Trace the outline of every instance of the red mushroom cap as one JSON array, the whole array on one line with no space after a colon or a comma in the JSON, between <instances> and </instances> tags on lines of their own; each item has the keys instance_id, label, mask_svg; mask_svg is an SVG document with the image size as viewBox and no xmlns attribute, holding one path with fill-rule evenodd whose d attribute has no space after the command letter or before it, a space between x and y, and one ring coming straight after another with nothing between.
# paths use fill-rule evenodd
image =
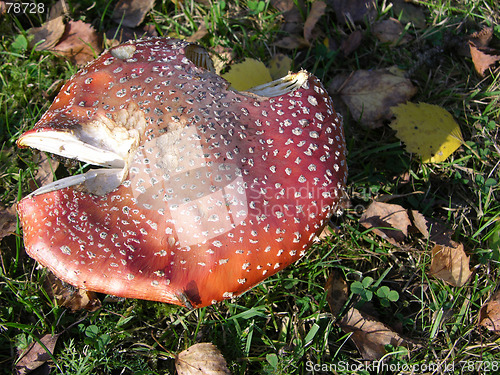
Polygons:
<instances>
[{"instance_id":1,"label":"red mushroom cap","mask_svg":"<svg viewBox=\"0 0 500 375\"><path fill-rule=\"evenodd\" d=\"M304 71L246 92L230 91L228 82L211 72L206 52L189 43L173 39L153 38L115 47L81 70L64 86L52 105L33 129L19 138L18 145L32 147L106 167L58 181L31 194L18 204L27 253L63 280L80 288L124 297L146 299L196 307L201 307L238 295L300 258L335 209L346 181L345 143L341 123L326 92L318 79Z\"/></svg>"}]
</instances>

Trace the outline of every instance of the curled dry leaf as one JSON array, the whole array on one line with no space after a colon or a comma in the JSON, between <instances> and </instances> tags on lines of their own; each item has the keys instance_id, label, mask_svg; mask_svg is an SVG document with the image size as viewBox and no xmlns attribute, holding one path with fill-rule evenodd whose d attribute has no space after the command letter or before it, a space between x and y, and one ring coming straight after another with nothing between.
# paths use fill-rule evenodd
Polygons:
<instances>
[{"instance_id":1,"label":"curled dry leaf","mask_svg":"<svg viewBox=\"0 0 500 375\"><path fill-rule=\"evenodd\" d=\"M30 48L35 47L35 50L39 51L48 50L54 47L59 41L63 35L65 30L65 26L63 20L63 16L59 16L46 22L39 27L32 28L28 30L28 34L33 35L33 38L30 42Z\"/></svg>"},{"instance_id":2,"label":"curled dry leaf","mask_svg":"<svg viewBox=\"0 0 500 375\"><path fill-rule=\"evenodd\" d=\"M348 286L346 282L342 276L340 270L333 270L329 277L325 286L325 289L327 293L327 297L326 298L329 305L331 311L334 316L338 315L346 303L348 299L349 294L349 290Z\"/></svg>"},{"instance_id":3,"label":"curled dry leaf","mask_svg":"<svg viewBox=\"0 0 500 375\"><path fill-rule=\"evenodd\" d=\"M469 267L469 257L465 254L462 243L456 247L452 247L437 245L434 246L432 250L432 257L430 269L430 273L431 275L448 283L453 286L463 286L469 279L472 273Z\"/></svg>"},{"instance_id":4,"label":"curled dry leaf","mask_svg":"<svg viewBox=\"0 0 500 375\"><path fill-rule=\"evenodd\" d=\"M313 39L313 30L320 18L325 14L326 8L326 3L319 0L312 3L311 9L305 22L304 27L304 37L307 42L311 43Z\"/></svg>"},{"instance_id":5,"label":"curled dry leaf","mask_svg":"<svg viewBox=\"0 0 500 375\"><path fill-rule=\"evenodd\" d=\"M55 299L58 305L71 309L73 312L85 309L89 311L95 311L101 307L101 303L94 292L86 291L82 289L78 289L65 284L52 273L49 273L44 282L44 288L50 298Z\"/></svg>"},{"instance_id":6,"label":"curled dry leaf","mask_svg":"<svg viewBox=\"0 0 500 375\"><path fill-rule=\"evenodd\" d=\"M71 59L72 62L78 65L83 65L94 59L98 55L102 52L102 49L99 42L99 36L91 25L80 21L70 21L66 24L64 33L59 42L53 49L56 52L66 57Z\"/></svg>"},{"instance_id":7,"label":"curled dry leaf","mask_svg":"<svg viewBox=\"0 0 500 375\"><path fill-rule=\"evenodd\" d=\"M37 341L32 342L20 355L20 359L15 366L15 373L18 375L28 374L50 360L59 336L61 335L59 334L54 335L48 334L40 338L40 342L45 346L45 348Z\"/></svg>"},{"instance_id":8,"label":"curled dry leaf","mask_svg":"<svg viewBox=\"0 0 500 375\"><path fill-rule=\"evenodd\" d=\"M413 85L410 80L402 76L400 72L396 70L386 69L378 70L359 70L349 75L341 75L334 78L329 88L329 93L334 96L340 96L343 102L348 106L353 118L358 121L363 125L374 128L383 125L383 121L391 118L392 114L390 107L407 101L415 94L417 90Z\"/></svg>"},{"instance_id":9,"label":"curled dry leaf","mask_svg":"<svg viewBox=\"0 0 500 375\"><path fill-rule=\"evenodd\" d=\"M393 46L399 45L407 43L412 40L411 36L406 33L404 28L400 21L394 18L390 18L375 23L372 28L374 34L381 42L385 43L389 43Z\"/></svg>"},{"instance_id":10,"label":"curled dry leaf","mask_svg":"<svg viewBox=\"0 0 500 375\"><path fill-rule=\"evenodd\" d=\"M225 360L218 348L211 343L199 343L192 346L178 354L175 359L175 363L176 369L179 375L231 375Z\"/></svg>"},{"instance_id":11,"label":"curled dry leaf","mask_svg":"<svg viewBox=\"0 0 500 375\"><path fill-rule=\"evenodd\" d=\"M497 291L491 298L488 303L483 306L482 307L479 313L479 324L489 330L500 334L500 291Z\"/></svg>"},{"instance_id":12,"label":"curled dry leaf","mask_svg":"<svg viewBox=\"0 0 500 375\"><path fill-rule=\"evenodd\" d=\"M154 4L154 0L119 0L116 4L113 10L112 17L113 21L124 26L128 27L133 28L139 25L144 19L147 13L153 8Z\"/></svg>"},{"instance_id":13,"label":"curled dry leaf","mask_svg":"<svg viewBox=\"0 0 500 375\"><path fill-rule=\"evenodd\" d=\"M379 202L372 202L360 219L360 223L367 229L373 228L373 232L386 239L390 242L396 245L404 240L408 234L408 228L411 224L407 211L399 205Z\"/></svg>"},{"instance_id":14,"label":"curled dry leaf","mask_svg":"<svg viewBox=\"0 0 500 375\"><path fill-rule=\"evenodd\" d=\"M381 358L386 354L385 345L391 345L395 347L402 346L409 348L417 346L416 344L408 339L404 338L389 327L371 316L352 307L341 320L339 323L340 328L347 333L352 333L351 338L354 342L360 353L365 360L376 360Z\"/></svg>"},{"instance_id":15,"label":"curled dry leaf","mask_svg":"<svg viewBox=\"0 0 500 375\"><path fill-rule=\"evenodd\" d=\"M500 52L486 47L477 47L473 42L469 42L470 53L474 66L476 70L479 75L484 76L484 73L493 65L498 61L500 61L500 55L497 54Z\"/></svg>"}]
</instances>

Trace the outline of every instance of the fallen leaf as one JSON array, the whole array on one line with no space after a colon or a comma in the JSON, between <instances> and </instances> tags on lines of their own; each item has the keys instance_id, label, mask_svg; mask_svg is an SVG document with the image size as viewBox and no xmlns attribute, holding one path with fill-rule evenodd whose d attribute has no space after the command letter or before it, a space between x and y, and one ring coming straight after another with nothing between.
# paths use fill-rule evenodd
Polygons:
<instances>
[{"instance_id":1,"label":"fallen leaf","mask_svg":"<svg viewBox=\"0 0 500 375\"><path fill-rule=\"evenodd\" d=\"M303 34L304 20L303 22L302 14L305 13L305 6L303 0L270 0L273 7L282 13L283 22L281 26L281 31L285 34Z\"/></svg>"},{"instance_id":2,"label":"fallen leaf","mask_svg":"<svg viewBox=\"0 0 500 375\"><path fill-rule=\"evenodd\" d=\"M274 46L280 48L292 50L293 49L299 49L309 47L310 45L304 38L298 35L289 35L287 36L282 38L273 43Z\"/></svg>"},{"instance_id":3,"label":"fallen leaf","mask_svg":"<svg viewBox=\"0 0 500 375\"><path fill-rule=\"evenodd\" d=\"M449 229L445 224L434 219L426 217L417 211L412 209L412 220L413 224L422 235L427 239L433 242L438 245L453 247L457 247L458 243L452 240L453 230Z\"/></svg>"},{"instance_id":4,"label":"fallen leaf","mask_svg":"<svg viewBox=\"0 0 500 375\"><path fill-rule=\"evenodd\" d=\"M377 13L376 0L328 0L328 4L332 7L336 15L337 21L341 24L346 24L359 23L365 21L371 22L376 17Z\"/></svg>"},{"instance_id":5,"label":"fallen leaf","mask_svg":"<svg viewBox=\"0 0 500 375\"><path fill-rule=\"evenodd\" d=\"M50 298L55 299L58 305L71 309L73 312L85 309L89 311L95 311L101 307L101 303L94 292L86 291L82 289L77 289L67 284L65 284L52 273L50 271L44 281L44 288Z\"/></svg>"},{"instance_id":6,"label":"fallen leaf","mask_svg":"<svg viewBox=\"0 0 500 375\"><path fill-rule=\"evenodd\" d=\"M53 182L54 178L54 174L59 165L58 161L52 159L45 153L40 152L36 154L35 158L38 168L34 177L34 180L30 181L30 186L31 190L35 190L40 187Z\"/></svg>"},{"instance_id":7,"label":"fallen leaf","mask_svg":"<svg viewBox=\"0 0 500 375\"><path fill-rule=\"evenodd\" d=\"M109 48L126 42L129 40L136 40L141 38L158 36L158 34L155 27L149 27L152 25L145 25L144 27L136 28L132 28L120 26L110 28L105 34L107 41L107 47Z\"/></svg>"},{"instance_id":8,"label":"fallen leaf","mask_svg":"<svg viewBox=\"0 0 500 375\"><path fill-rule=\"evenodd\" d=\"M411 36L405 32L405 29L399 20L393 18L389 18L375 23L372 27L372 32L381 42L385 43L389 43L393 46L395 46L407 43L412 40Z\"/></svg>"},{"instance_id":9,"label":"fallen leaf","mask_svg":"<svg viewBox=\"0 0 500 375\"><path fill-rule=\"evenodd\" d=\"M479 313L479 324L484 327L491 331L498 333L500 333L500 291L497 291L490 299L487 304L483 305Z\"/></svg>"},{"instance_id":10,"label":"fallen leaf","mask_svg":"<svg viewBox=\"0 0 500 375\"><path fill-rule=\"evenodd\" d=\"M53 335L49 334L45 334L39 341L44 345L45 345L46 349L37 341L32 342L20 355L20 359L15 366L16 375L23 375L31 372L50 360L60 334Z\"/></svg>"},{"instance_id":11,"label":"fallen leaf","mask_svg":"<svg viewBox=\"0 0 500 375\"><path fill-rule=\"evenodd\" d=\"M391 108L396 118L390 124L391 128L396 130L396 136L406 144L406 149L421 156L423 163L437 163L445 160L457 149L462 145L463 140L460 128L449 112L439 106L425 103L407 103Z\"/></svg>"},{"instance_id":12,"label":"fallen leaf","mask_svg":"<svg viewBox=\"0 0 500 375\"><path fill-rule=\"evenodd\" d=\"M42 26L29 29L28 33L34 37L30 42L30 48L35 48L35 50L40 51L47 50L53 48L59 41L63 35L65 30L65 26L63 20L63 15L55 18L44 23Z\"/></svg>"},{"instance_id":13,"label":"fallen leaf","mask_svg":"<svg viewBox=\"0 0 500 375\"><path fill-rule=\"evenodd\" d=\"M394 347L403 346L409 348L417 346L414 342L404 338L389 327L377 320L367 313L351 308L341 320L338 324L343 331L347 333L353 333L350 337L354 342L364 360L377 360L381 358L387 353L385 347L387 345L391 345Z\"/></svg>"},{"instance_id":14,"label":"fallen leaf","mask_svg":"<svg viewBox=\"0 0 500 375\"><path fill-rule=\"evenodd\" d=\"M221 76L231 83L232 88L239 91L245 91L249 89L272 81L272 79L268 69L262 62L255 59L247 58L240 63L232 65L229 71Z\"/></svg>"},{"instance_id":15,"label":"fallen leaf","mask_svg":"<svg viewBox=\"0 0 500 375\"><path fill-rule=\"evenodd\" d=\"M491 40L492 40L493 34L493 29L494 28L485 26L481 30L474 33L469 36L469 42L472 42L475 46L480 48L484 47L488 47Z\"/></svg>"},{"instance_id":16,"label":"fallen leaf","mask_svg":"<svg viewBox=\"0 0 500 375\"><path fill-rule=\"evenodd\" d=\"M363 37L363 32L360 30L355 30L347 36L347 38L343 40L340 46L340 49L344 55L345 56L347 56L358 49L362 41Z\"/></svg>"},{"instance_id":17,"label":"fallen leaf","mask_svg":"<svg viewBox=\"0 0 500 375\"><path fill-rule=\"evenodd\" d=\"M187 38L186 37L186 41L191 42L196 42L198 41L208 34L208 30L205 23L201 23L197 30L194 34Z\"/></svg>"},{"instance_id":18,"label":"fallen leaf","mask_svg":"<svg viewBox=\"0 0 500 375\"><path fill-rule=\"evenodd\" d=\"M470 53L475 68L479 75L484 76L485 71L488 69L498 61L500 61L500 55L494 54L498 52L498 51L485 47L477 47L473 42L469 42Z\"/></svg>"},{"instance_id":19,"label":"fallen leaf","mask_svg":"<svg viewBox=\"0 0 500 375\"><path fill-rule=\"evenodd\" d=\"M469 257L465 254L462 243L456 247L452 247L437 245L434 246L432 250L432 257L430 269L430 275L431 275L448 283L453 286L463 286L468 280L472 273L469 268Z\"/></svg>"},{"instance_id":20,"label":"fallen leaf","mask_svg":"<svg viewBox=\"0 0 500 375\"><path fill-rule=\"evenodd\" d=\"M71 59L73 63L81 66L92 60L102 52L99 41L99 36L91 25L80 21L70 21L66 24L64 33L59 42L53 49L57 53Z\"/></svg>"},{"instance_id":21,"label":"fallen leaf","mask_svg":"<svg viewBox=\"0 0 500 375\"><path fill-rule=\"evenodd\" d=\"M65 15L69 13L69 9L67 4L65 0L59 0L50 8L48 20L52 20L60 16L61 16Z\"/></svg>"},{"instance_id":22,"label":"fallen leaf","mask_svg":"<svg viewBox=\"0 0 500 375\"><path fill-rule=\"evenodd\" d=\"M16 204L6 208L0 205L0 240L7 236L15 233L17 227Z\"/></svg>"},{"instance_id":23,"label":"fallen leaf","mask_svg":"<svg viewBox=\"0 0 500 375\"><path fill-rule=\"evenodd\" d=\"M403 0L392 0L393 8L394 15L404 24L411 23L414 27L418 29L422 29L426 27L426 17L422 8L413 3Z\"/></svg>"},{"instance_id":24,"label":"fallen leaf","mask_svg":"<svg viewBox=\"0 0 500 375\"><path fill-rule=\"evenodd\" d=\"M409 79L403 77L396 71L388 69L382 69L378 70L359 70L349 75L336 76L329 87L329 93L332 95L338 95L348 107L354 119L366 126L374 128L383 125L383 120L389 120L392 116L391 107L409 100L417 91Z\"/></svg>"},{"instance_id":25,"label":"fallen leaf","mask_svg":"<svg viewBox=\"0 0 500 375\"><path fill-rule=\"evenodd\" d=\"M307 42L311 44L312 40L313 30L319 20L325 13L326 9L326 4L322 1L318 0L313 2L310 11L304 24L304 37Z\"/></svg>"},{"instance_id":26,"label":"fallen leaf","mask_svg":"<svg viewBox=\"0 0 500 375\"><path fill-rule=\"evenodd\" d=\"M346 282L342 276L340 271L336 270L333 270L329 277L325 286L325 289L327 293L326 299L329 305L331 311L334 316L338 315L346 303L348 299L349 293L349 288Z\"/></svg>"},{"instance_id":27,"label":"fallen leaf","mask_svg":"<svg viewBox=\"0 0 500 375\"><path fill-rule=\"evenodd\" d=\"M408 228L411 224L406 209L398 205L379 202L373 202L362 215L359 222L367 229L373 228L373 232L386 239L390 242L396 245L404 240L408 233Z\"/></svg>"},{"instance_id":28,"label":"fallen leaf","mask_svg":"<svg viewBox=\"0 0 500 375\"><path fill-rule=\"evenodd\" d=\"M287 75L291 70L292 62L291 58L283 54L275 54L269 63L269 71L273 80L281 78Z\"/></svg>"},{"instance_id":29,"label":"fallen leaf","mask_svg":"<svg viewBox=\"0 0 500 375\"><path fill-rule=\"evenodd\" d=\"M119 0L116 4L113 10L112 16L112 20L117 23L124 26L132 28L136 27L141 24L145 17L148 12L153 8L155 0Z\"/></svg>"},{"instance_id":30,"label":"fallen leaf","mask_svg":"<svg viewBox=\"0 0 500 375\"><path fill-rule=\"evenodd\" d=\"M211 343L198 343L176 355L175 362L176 369L179 375L212 375L231 374L228 368L225 360L221 353L216 346Z\"/></svg>"}]
</instances>

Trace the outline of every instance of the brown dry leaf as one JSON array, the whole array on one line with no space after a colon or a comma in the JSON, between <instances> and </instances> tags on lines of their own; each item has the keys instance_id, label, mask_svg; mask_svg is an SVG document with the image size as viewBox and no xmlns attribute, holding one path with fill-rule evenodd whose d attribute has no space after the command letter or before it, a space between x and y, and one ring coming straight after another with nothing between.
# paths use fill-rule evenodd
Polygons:
<instances>
[{"instance_id":1,"label":"brown dry leaf","mask_svg":"<svg viewBox=\"0 0 500 375\"><path fill-rule=\"evenodd\" d=\"M132 28L119 26L108 29L105 34L107 46L109 48L124 43L129 40L136 40L141 38L158 36L158 34L155 27L151 25L145 25L144 27L136 28Z\"/></svg>"},{"instance_id":2,"label":"brown dry leaf","mask_svg":"<svg viewBox=\"0 0 500 375\"><path fill-rule=\"evenodd\" d=\"M44 282L44 288L50 298L55 299L58 305L71 309L73 312L85 309L89 311L95 311L101 307L101 303L94 292L86 291L82 289L76 289L71 286L64 285L62 281L56 277L53 273L49 273Z\"/></svg>"},{"instance_id":3,"label":"brown dry leaf","mask_svg":"<svg viewBox=\"0 0 500 375\"><path fill-rule=\"evenodd\" d=\"M311 44L312 40L313 30L320 18L325 14L326 8L326 3L319 0L312 3L311 9L306 20L304 24L304 37L307 42Z\"/></svg>"},{"instance_id":4,"label":"brown dry leaf","mask_svg":"<svg viewBox=\"0 0 500 375\"><path fill-rule=\"evenodd\" d=\"M271 3L273 7L282 12L281 16L283 20L281 27L282 34L287 35L272 44L277 47L287 49L296 49L308 47L310 46L309 42L303 37L304 33L304 21L301 14L305 14L306 10L303 0L272 0Z\"/></svg>"},{"instance_id":5,"label":"brown dry leaf","mask_svg":"<svg viewBox=\"0 0 500 375\"><path fill-rule=\"evenodd\" d=\"M340 271L336 270L333 270L329 277L325 286L325 289L327 293L327 297L326 298L329 305L331 311L334 316L338 315L346 303L348 299L349 293L349 288Z\"/></svg>"},{"instance_id":6,"label":"brown dry leaf","mask_svg":"<svg viewBox=\"0 0 500 375\"><path fill-rule=\"evenodd\" d=\"M469 279L472 273L469 267L469 258L464 251L463 244L460 244L456 247L452 247L437 245L434 246L432 250L432 257L430 269L430 275L431 275L448 283L453 286L463 286Z\"/></svg>"},{"instance_id":7,"label":"brown dry leaf","mask_svg":"<svg viewBox=\"0 0 500 375\"><path fill-rule=\"evenodd\" d=\"M412 39L409 34L405 33L405 29L399 20L394 18L390 18L375 23L372 27L373 34L383 43L389 43L393 46L395 46L407 43Z\"/></svg>"},{"instance_id":8,"label":"brown dry leaf","mask_svg":"<svg viewBox=\"0 0 500 375\"><path fill-rule=\"evenodd\" d=\"M198 29L194 34L187 38L186 37L186 41L191 42L196 42L200 40L206 35L208 34L208 30L205 23L202 23L198 28Z\"/></svg>"},{"instance_id":9,"label":"brown dry leaf","mask_svg":"<svg viewBox=\"0 0 500 375\"><path fill-rule=\"evenodd\" d=\"M227 367L226 361L217 347L211 343L198 343L176 355L175 362L176 369L179 375L213 375L232 374Z\"/></svg>"},{"instance_id":10,"label":"brown dry leaf","mask_svg":"<svg viewBox=\"0 0 500 375\"><path fill-rule=\"evenodd\" d=\"M340 328L347 333L352 333L351 338L354 342L364 360L377 360L381 358L386 354L385 345L391 345L395 347L402 346L409 348L414 347L416 344L404 338L387 326L368 314L360 311L352 307L341 320L339 323Z\"/></svg>"},{"instance_id":11,"label":"brown dry leaf","mask_svg":"<svg viewBox=\"0 0 500 375\"><path fill-rule=\"evenodd\" d=\"M357 50L361 43L363 38L363 32L360 30L356 30L349 34L347 38L343 40L341 44L340 49L344 55L344 56L348 56L349 55L353 52Z\"/></svg>"},{"instance_id":12,"label":"brown dry leaf","mask_svg":"<svg viewBox=\"0 0 500 375\"><path fill-rule=\"evenodd\" d=\"M42 26L29 29L28 33L34 37L30 42L30 48L35 47L35 50L40 51L47 50L53 48L59 41L63 35L65 30L65 26L63 20L63 15L55 18L44 23Z\"/></svg>"},{"instance_id":13,"label":"brown dry leaf","mask_svg":"<svg viewBox=\"0 0 500 375\"><path fill-rule=\"evenodd\" d=\"M27 374L31 372L39 367L51 359L51 355L53 352L57 341L60 334L53 335L49 334L43 336L39 341L44 344L47 350L41 345L36 341L30 344L20 355L20 359L15 366L15 370L17 375L22 375ZM46 351L48 350L50 354Z\"/></svg>"},{"instance_id":14,"label":"brown dry leaf","mask_svg":"<svg viewBox=\"0 0 500 375\"><path fill-rule=\"evenodd\" d=\"M69 11L68 5L66 4L65 0L59 0L50 8L48 20L52 20L60 16L62 16L68 13Z\"/></svg>"},{"instance_id":15,"label":"brown dry leaf","mask_svg":"<svg viewBox=\"0 0 500 375\"><path fill-rule=\"evenodd\" d=\"M6 208L0 205L0 241L5 237L15 233L17 226L16 208L16 204Z\"/></svg>"},{"instance_id":16,"label":"brown dry leaf","mask_svg":"<svg viewBox=\"0 0 500 375\"><path fill-rule=\"evenodd\" d=\"M377 15L376 0L328 0L328 4L332 7L336 15L337 21L342 24L351 23L357 23L365 21L371 22L375 17Z\"/></svg>"},{"instance_id":17,"label":"brown dry leaf","mask_svg":"<svg viewBox=\"0 0 500 375\"><path fill-rule=\"evenodd\" d=\"M476 47L480 48L484 47L488 47L491 40L492 40L493 34L493 29L494 28L485 26L484 28L479 31L474 33L469 36L469 41L473 43Z\"/></svg>"},{"instance_id":18,"label":"brown dry leaf","mask_svg":"<svg viewBox=\"0 0 500 375\"><path fill-rule=\"evenodd\" d=\"M379 202L373 202L370 205L360 218L360 223L367 229L373 228L373 232L386 239L390 242L396 245L404 240L408 233L408 228L411 224L406 209L398 205Z\"/></svg>"},{"instance_id":19,"label":"brown dry leaf","mask_svg":"<svg viewBox=\"0 0 500 375\"><path fill-rule=\"evenodd\" d=\"M353 118L365 126L375 128L383 125L383 121L391 118L392 114L390 107L405 102L411 98L417 91L409 79L402 76L400 71L392 69L381 69L377 70L359 70L349 75L341 75L334 78L329 88L329 93L333 96L340 96L343 102L348 106Z\"/></svg>"},{"instance_id":20,"label":"brown dry leaf","mask_svg":"<svg viewBox=\"0 0 500 375\"><path fill-rule=\"evenodd\" d=\"M298 35L291 35L284 37L273 43L273 45L279 48L288 49L292 50L293 49L297 49L304 48L310 46L310 44L302 37Z\"/></svg>"},{"instance_id":21,"label":"brown dry leaf","mask_svg":"<svg viewBox=\"0 0 500 375\"><path fill-rule=\"evenodd\" d=\"M411 210L412 217L412 221L415 228L423 235L425 239L428 239L438 245L453 247L457 247L458 243L452 240L451 238L454 233L453 230L449 229L445 224L433 219L428 218L423 215L419 212L415 210Z\"/></svg>"},{"instance_id":22,"label":"brown dry leaf","mask_svg":"<svg viewBox=\"0 0 500 375\"><path fill-rule=\"evenodd\" d=\"M484 327L491 331L498 333L500 333L500 289L490 299L487 304L483 305L479 313L479 324Z\"/></svg>"},{"instance_id":23,"label":"brown dry leaf","mask_svg":"<svg viewBox=\"0 0 500 375\"><path fill-rule=\"evenodd\" d=\"M271 0L272 6L282 13L283 21L284 21L281 27L281 31L285 34L303 34L304 20L303 22L302 15L305 11L305 6L303 0L295 1L297 0Z\"/></svg>"},{"instance_id":24,"label":"brown dry leaf","mask_svg":"<svg viewBox=\"0 0 500 375\"><path fill-rule=\"evenodd\" d=\"M469 42L470 52L474 66L479 75L484 76L485 71L488 69L498 61L500 61L500 55L494 54L499 52L490 48L482 47L477 47L473 42Z\"/></svg>"},{"instance_id":25,"label":"brown dry leaf","mask_svg":"<svg viewBox=\"0 0 500 375\"><path fill-rule=\"evenodd\" d=\"M4 15L5 14L7 10L7 5L6 7L5 1L0 1L0 15Z\"/></svg>"},{"instance_id":26,"label":"brown dry leaf","mask_svg":"<svg viewBox=\"0 0 500 375\"><path fill-rule=\"evenodd\" d=\"M66 57L70 58L72 62L78 65L83 65L92 60L102 52L99 40L99 36L91 25L80 21L69 21L66 25L64 34L57 45L52 49L57 53L61 54Z\"/></svg>"},{"instance_id":27,"label":"brown dry leaf","mask_svg":"<svg viewBox=\"0 0 500 375\"><path fill-rule=\"evenodd\" d=\"M30 186L31 190L35 190L40 187L53 182L54 178L54 173L59 166L59 162L50 158L46 153L39 152L35 157L35 161L38 165L38 168L34 177L34 181L30 181Z\"/></svg>"},{"instance_id":28,"label":"brown dry leaf","mask_svg":"<svg viewBox=\"0 0 500 375\"><path fill-rule=\"evenodd\" d=\"M141 24L145 17L148 12L153 8L155 0L119 0L116 4L113 10L112 17L113 21L123 26L132 28L136 27Z\"/></svg>"}]
</instances>

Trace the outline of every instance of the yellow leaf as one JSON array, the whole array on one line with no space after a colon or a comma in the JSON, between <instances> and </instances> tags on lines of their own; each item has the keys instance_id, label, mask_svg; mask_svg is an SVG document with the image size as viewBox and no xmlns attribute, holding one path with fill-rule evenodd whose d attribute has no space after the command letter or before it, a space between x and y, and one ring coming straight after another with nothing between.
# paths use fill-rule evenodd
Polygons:
<instances>
[{"instance_id":1,"label":"yellow leaf","mask_svg":"<svg viewBox=\"0 0 500 375\"><path fill-rule=\"evenodd\" d=\"M409 103L400 105L391 108L396 118L390 125L397 132L396 136L404 142L408 151L415 153L421 156L424 163L435 163L442 162L448 158L455 150L461 146L463 140L459 125L456 123L451 114L441 107L434 105L423 103Z\"/></svg>"},{"instance_id":2,"label":"yellow leaf","mask_svg":"<svg viewBox=\"0 0 500 375\"><path fill-rule=\"evenodd\" d=\"M229 71L221 76L230 82L233 89L240 91L245 91L253 87L273 81L272 80L270 73L266 66L261 62L255 59L247 58L243 62L233 65Z\"/></svg>"},{"instance_id":3,"label":"yellow leaf","mask_svg":"<svg viewBox=\"0 0 500 375\"><path fill-rule=\"evenodd\" d=\"M287 75L291 69L292 62L291 58L283 54L278 54L273 57L269 63L269 71L273 80L275 80L283 77Z\"/></svg>"}]
</instances>

